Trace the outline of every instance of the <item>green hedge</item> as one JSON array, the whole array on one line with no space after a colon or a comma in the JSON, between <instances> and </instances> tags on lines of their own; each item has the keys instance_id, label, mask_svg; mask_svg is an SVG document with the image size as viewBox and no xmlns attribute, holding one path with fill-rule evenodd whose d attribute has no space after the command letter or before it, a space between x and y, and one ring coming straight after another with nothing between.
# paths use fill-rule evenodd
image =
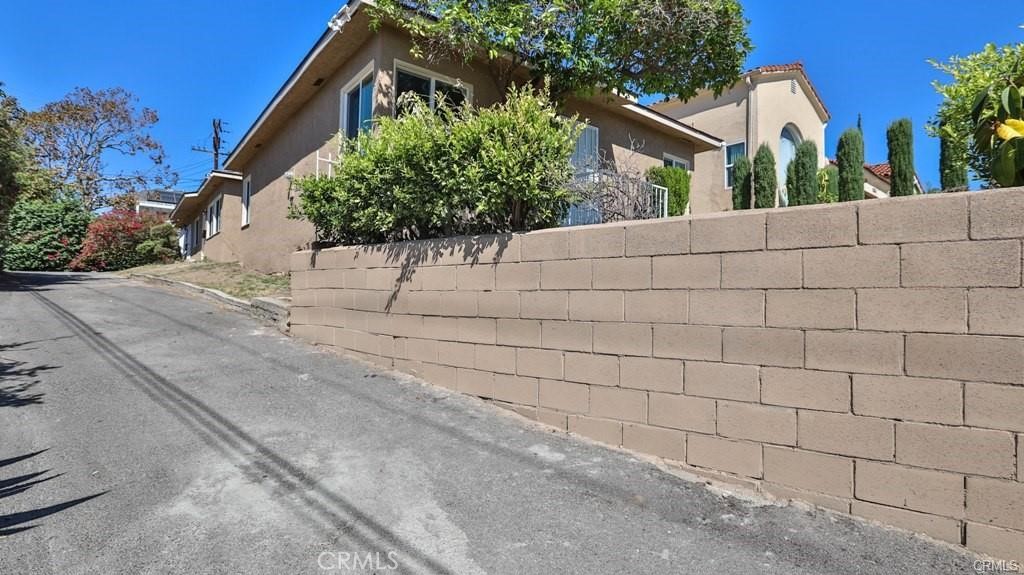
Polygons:
<instances>
[{"instance_id":1,"label":"green hedge","mask_svg":"<svg viewBox=\"0 0 1024 575\"><path fill-rule=\"evenodd\" d=\"M755 199L755 208L775 208L776 194L778 186L776 166L776 161L773 153L767 144L761 144L755 155L753 163L753 184Z\"/></svg>"},{"instance_id":2,"label":"green hedge","mask_svg":"<svg viewBox=\"0 0 1024 575\"><path fill-rule=\"evenodd\" d=\"M732 190L733 210L751 209L752 180L752 166L749 158L745 155L739 157L734 161L733 168L733 185Z\"/></svg>"},{"instance_id":3,"label":"green hedge","mask_svg":"<svg viewBox=\"0 0 1024 575\"><path fill-rule=\"evenodd\" d=\"M3 269L12 270L54 271L66 269L71 261L79 252L92 216L82 203L77 201L19 200L11 210L5 236L0 247Z\"/></svg>"},{"instance_id":4,"label":"green hedge","mask_svg":"<svg viewBox=\"0 0 1024 575\"><path fill-rule=\"evenodd\" d=\"M655 166L648 170L647 177L650 182L668 188L668 216L679 216L684 214L689 199L691 180L691 174L687 169L671 166Z\"/></svg>"},{"instance_id":5,"label":"green hedge","mask_svg":"<svg viewBox=\"0 0 1024 575\"><path fill-rule=\"evenodd\" d=\"M527 230L558 226L575 197L567 188L574 172L570 162L580 128L574 118L562 118L547 97L524 88L511 90L505 103L482 109L440 106L436 112L414 97L398 103L404 112L398 118L382 117L376 120L375 129L343 142L333 177L311 177L300 180L300 206L292 215L312 221L321 241L340 243L374 243L399 240Z\"/></svg>"}]
</instances>

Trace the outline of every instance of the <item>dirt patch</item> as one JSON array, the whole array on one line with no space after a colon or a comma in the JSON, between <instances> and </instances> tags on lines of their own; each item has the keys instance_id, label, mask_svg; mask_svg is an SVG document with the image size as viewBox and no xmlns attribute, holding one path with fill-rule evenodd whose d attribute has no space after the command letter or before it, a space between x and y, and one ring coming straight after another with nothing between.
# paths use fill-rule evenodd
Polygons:
<instances>
[{"instance_id":1,"label":"dirt patch","mask_svg":"<svg viewBox=\"0 0 1024 575\"><path fill-rule=\"evenodd\" d=\"M179 262L174 264L142 266L119 272L126 276L131 273L143 273L174 280L181 281L219 290L236 297L247 299L266 296L277 297L290 297L290 280L288 274L267 274L244 269L237 263L197 262Z\"/></svg>"}]
</instances>

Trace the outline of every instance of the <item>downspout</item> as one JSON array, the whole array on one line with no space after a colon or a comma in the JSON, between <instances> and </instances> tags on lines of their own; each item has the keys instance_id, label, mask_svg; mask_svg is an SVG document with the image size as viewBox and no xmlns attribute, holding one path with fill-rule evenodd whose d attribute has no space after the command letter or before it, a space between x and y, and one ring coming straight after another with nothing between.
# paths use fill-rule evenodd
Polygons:
<instances>
[{"instance_id":1,"label":"downspout","mask_svg":"<svg viewBox=\"0 0 1024 575\"><path fill-rule=\"evenodd\" d=\"M751 162L751 179L750 202L750 208L753 209L755 207L754 180L755 171L753 169L753 157L751 153L752 145L752 117L751 98L753 97L752 90L752 82L749 75L743 79L747 88L746 107L746 115L745 154Z\"/></svg>"}]
</instances>

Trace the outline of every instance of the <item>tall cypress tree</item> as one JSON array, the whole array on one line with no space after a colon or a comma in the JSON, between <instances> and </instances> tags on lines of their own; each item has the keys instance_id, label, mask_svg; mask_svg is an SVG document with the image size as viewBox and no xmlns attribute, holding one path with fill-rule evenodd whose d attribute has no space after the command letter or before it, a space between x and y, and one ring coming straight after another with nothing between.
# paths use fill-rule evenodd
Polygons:
<instances>
[{"instance_id":1,"label":"tall cypress tree","mask_svg":"<svg viewBox=\"0 0 1024 575\"><path fill-rule=\"evenodd\" d=\"M751 181L751 163L749 159L745 154L735 159L733 167L733 184L732 188L733 206L733 210L742 210L751 208L751 194L752 190Z\"/></svg>"},{"instance_id":2,"label":"tall cypress tree","mask_svg":"<svg viewBox=\"0 0 1024 575\"><path fill-rule=\"evenodd\" d=\"M755 200L755 208L770 208L775 206L776 191L778 187L775 156L766 144L761 144L754 158L753 167L753 184Z\"/></svg>"},{"instance_id":3,"label":"tall cypress tree","mask_svg":"<svg viewBox=\"0 0 1024 575\"><path fill-rule=\"evenodd\" d=\"M859 130L853 128L845 131L840 137L837 147L837 161L839 173L838 177L839 185L839 200L844 202L864 199L864 162L863 139Z\"/></svg>"},{"instance_id":4,"label":"tall cypress tree","mask_svg":"<svg viewBox=\"0 0 1024 575\"><path fill-rule=\"evenodd\" d=\"M791 164L792 172L792 183L787 182L787 189L790 206L817 204L818 181L817 176L818 153L816 143L806 139L798 145L795 156Z\"/></svg>"},{"instance_id":5,"label":"tall cypress tree","mask_svg":"<svg viewBox=\"0 0 1024 575\"><path fill-rule=\"evenodd\" d=\"M912 124L910 119L905 118L894 121L887 129L888 159L891 171L890 196L906 196L915 194L915 172L913 159Z\"/></svg>"},{"instance_id":6,"label":"tall cypress tree","mask_svg":"<svg viewBox=\"0 0 1024 575\"><path fill-rule=\"evenodd\" d=\"M965 156L960 150L956 150L956 145L944 133L940 138L940 184L943 191L958 191L967 190L968 180ZM943 129L940 125L940 134Z\"/></svg>"}]
</instances>

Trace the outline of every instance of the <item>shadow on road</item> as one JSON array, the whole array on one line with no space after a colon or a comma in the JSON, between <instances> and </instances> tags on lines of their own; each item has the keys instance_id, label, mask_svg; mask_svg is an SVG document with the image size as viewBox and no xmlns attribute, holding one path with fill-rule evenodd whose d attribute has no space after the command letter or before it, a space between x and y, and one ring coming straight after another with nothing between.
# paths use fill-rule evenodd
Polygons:
<instances>
[{"instance_id":1,"label":"shadow on road","mask_svg":"<svg viewBox=\"0 0 1024 575\"><path fill-rule=\"evenodd\" d=\"M317 480L261 443L218 412L140 362L113 342L58 304L29 288L29 293L57 319L137 388L194 432L206 443L234 463L247 478L257 484L269 479L291 497L282 497L275 500L307 521L322 528L332 537L344 534L365 547L368 551L382 553L396 551L421 568L415 571L445 574L452 573L449 569L406 542L400 536L344 498L320 485ZM32 520L23 518L17 513L20 522Z\"/></svg>"},{"instance_id":2,"label":"shadow on road","mask_svg":"<svg viewBox=\"0 0 1024 575\"><path fill-rule=\"evenodd\" d=\"M30 365L26 362L11 359L0 356L0 407L21 407L42 403L43 393L34 392L33 390L40 382L37 376L43 372L59 368L58 366L46 365ZM17 347L24 344L10 344L8 345L0 345L0 351Z\"/></svg>"},{"instance_id":3,"label":"shadow on road","mask_svg":"<svg viewBox=\"0 0 1024 575\"><path fill-rule=\"evenodd\" d=\"M60 512L98 497L107 492L103 491L92 495L26 511L0 515L0 538L27 531L36 527L38 524L26 524ZM51 471L47 469L42 471L28 473L0 480L0 500L26 492L34 487L62 476L64 474L55 474L45 477ZM45 449L34 452L6 459L0 461L0 468L16 464L44 453Z\"/></svg>"}]
</instances>

